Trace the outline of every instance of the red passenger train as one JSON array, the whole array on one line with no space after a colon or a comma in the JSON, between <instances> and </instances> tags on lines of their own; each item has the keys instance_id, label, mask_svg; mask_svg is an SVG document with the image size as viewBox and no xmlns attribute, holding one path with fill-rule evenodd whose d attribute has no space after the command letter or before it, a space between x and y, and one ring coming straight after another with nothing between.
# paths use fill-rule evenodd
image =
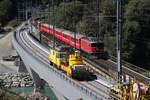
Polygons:
<instances>
[{"instance_id":1,"label":"red passenger train","mask_svg":"<svg viewBox=\"0 0 150 100\"><path fill-rule=\"evenodd\" d=\"M76 34L76 38L74 34L76 33L67 30L55 27L55 28L51 25L50 24L46 24L39 22L37 24L37 28L45 32L50 34L50 35L54 36L59 39L68 44L76 48L77 48L77 49L89 54L90 55L95 56L97 58L103 58L107 59L107 54L108 53L104 52L104 43L102 41L98 41L95 37L87 37L83 35L79 34Z\"/></svg>"}]
</instances>

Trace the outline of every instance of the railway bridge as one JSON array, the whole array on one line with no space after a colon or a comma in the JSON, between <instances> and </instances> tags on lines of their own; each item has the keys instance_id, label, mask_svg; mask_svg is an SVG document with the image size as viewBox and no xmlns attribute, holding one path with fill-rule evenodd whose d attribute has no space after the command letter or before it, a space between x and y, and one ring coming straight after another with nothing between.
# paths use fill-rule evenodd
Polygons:
<instances>
[{"instance_id":1,"label":"railway bridge","mask_svg":"<svg viewBox=\"0 0 150 100\"><path fill-rule=\"evenodd\" d=\"M97 79L93 81L78 81L71 78L67 76L59 70L50 65L48 60L49 52L49 48L47 48L42 45L32 37L31 38L30 31L30 25L28 26L23 23L23 24L19 26L13 34L13 38L12 41L14 47L20 56L24 63L26 67L26 68L34 80L37 88L35 89L38 91L42 91L43 87L46 81L51 87L52 87L59 91L62 95L66 97L70 100L77 100L82 98L84 100L111 100L118 99L117 97L111 96L108 92L110 88L115 82L112 78L115 74L114 67L115 69L116 65L115 62L102 60L93 62L93 61L86 59L84 59L86 63L90 66L95 67L93 69L98 71L97 75ZM150 81L150 78L147 77L139 73L124 66L123 67L123 73L130 76L131 77L135 76L138 80L139 81L144 82L146 83ZM109 68L108 72L102 68L100 68L100 65L109 67ZM20 69L22 69L22 66L20 66ZM108 63L108 62L112 62L113 63Z\"/></svg>"},{"instance_id":2,"label":"railway bridge","mask_svg":"<svg viewBox=\"0 0 150 100\"><path fill-rule=\"evenodd\" d=\"M35 89L38 90L42 90L43 87L45 83L43 80L44 80L52 87L59 91L62 95L66 97L70 100L77 100L82 98L84 100L113 100L113 98L109 96L107 89L109 89L107 87L95 81L96 82L80 82L72 79L60 71L49 65L48 57L49 53L49 49L48 49L44 47L32 38L29 34L29 30L24 28L25 24L24 23L20 26L19 26L13 34L13 37L12 42L14 47L20 56L24 63L26 67L26 68L35 82L37 88ZM109 83L109 80L105 79L101 76L99 77L101 80L103 79L107 82Z\"/></svg>"}]
</instances>

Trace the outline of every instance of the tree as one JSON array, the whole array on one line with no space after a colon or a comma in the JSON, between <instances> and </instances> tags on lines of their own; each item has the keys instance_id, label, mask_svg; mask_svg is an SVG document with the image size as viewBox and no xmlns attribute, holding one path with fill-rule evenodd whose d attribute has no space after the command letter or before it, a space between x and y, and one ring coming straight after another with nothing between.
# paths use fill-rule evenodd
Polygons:
<instances>
[{"instance_id":1,"label":"tree","mask_svg":"<svg viewBox=\"0 0 150 100\"><path fill-rule=\"evenodd\" d=\"M116 16L115 18L116 14L116 2L115 2L112 0L102 0L100 4L100 8L101 10L100 14L101 18L100 22L101 26L101 33L105 35L106 34L111 34L109 35L113 36L115 35L116 27Z\"/></svg>"},{"instance_id":2,"label":"tree","mask_svg":"<svg viewBox=\"0 0 150 100\"><path fill-rule=\"evenodd\" d=\"M7 23L5 22L8 21L11 16L12 2L9 0L4 0L0 1L0 23L2 23L2 25Z\"/></svg>"},{"instance_id":3,"label":"tree","mask_svg":"<svg viewBox=\"0 0 150 100\"><path fill-rule=\"evenodd\" d=\"M96 20L92 18L86 18L88 19L84 19L80 21L79 22L76 26L77 33L84 34L84 35L89 37L90 36L96 36L98 34L98 30L99 26L98 28L98 22L94 21Z\"/></svg>"},{"instance_id":4,"label":"tree","mask_svg":"<svg viewBox=\"0 0 150 100\"><path fill-rule=\"evenodd\" d=\"M75 29L76 23L78 23L81 18L82 18L83 14L83 8L81 4L81 2L77 1L76 1L74 6L74 2L65 3L61 3L59 6L55 6L54 10L55 12L53 16L53 13L50 14L50 19L48 21L49 23L54 25L54 24L59 27L73 31L77 30ZM52 11L53 11L53 8L50 9ZM48 12L49 10L49 9L47 9Z\"/></svg>"},{"instance_id":5,"label":"tree","mask_svg":"<svg viewBox=\"0 0 150 100\"><path fill-rule=\"evenodd\" d=\"M131 62L138 65L145 66L150 66L150 64L148 60L146 59L150 59L150 33L149 35L150 29L150 24L149 26L150 19L148 14L150 13L150 0L130 0L126 8L125 12L125 16L124 33L125 37L126 37L124 41L124 51L128 53L129 56L127 57L123 56ZM131 51L133 52L130 52Z\"/></svg>"},{"instance_id":6,"label":"tree","mask_svg":"<svg viewBox=\"0 0 150 100\"><path fill-rule=\"evenodd\" d=\"M109 53L110 55L114 55L114 57L116 53L115 49L116 51L116 37L115 39L116 35L116 16L115 18L116 14L116 2L113 0L101 0L100 5L100 13L99 11L100 15L99 13L100 17L100 33L102 34L100 34L103 39L104 39L105 47Z\"/></svg>"}]
</instances>

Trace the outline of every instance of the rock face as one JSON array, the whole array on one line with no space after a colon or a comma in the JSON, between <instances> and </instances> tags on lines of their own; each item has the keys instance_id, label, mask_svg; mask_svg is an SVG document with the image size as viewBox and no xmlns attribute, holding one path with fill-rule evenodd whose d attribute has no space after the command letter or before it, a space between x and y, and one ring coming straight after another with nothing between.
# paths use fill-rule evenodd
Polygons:
<instances>
[{"instance_id":1,"label":"rock face","mask_svg":"<svg viewBox=\"0 0 150 100\"><path fill-rule=\"evenodd\" d=\"M22 73L14 73L16 74L8 73L3 73L5 74L0 74L0 87L8 88L13 87L30 87L34 86L34 83L29 75L30 74Z\"/></svg>"},{"instance_id":2,"label":"rock face","mask_svg":"<svg viewBox=\"0 0 150 100\"><path fill-rule=\"evenodd\" d=\"M3 47L1 48L0 49L0 53L1 51L0 56L1 57L11 55L11 54L13 50L12 49L12 45L11 40L12 42L12 35L14 34L11 33L9 34L7 34L4 38L0 39L0 47Z\"/></svg>"},{"instance_id":3,"label":"rock face","mask_svg":"<svg viewBox=\"0 0 150 100\"><path fill-rule=\"evenodd\" d=\"M0 74L0 87L3 88L18 87L30 87L34 86L34 83L29 74L25 73L2 73L4 74ZM25 94L25 93L20 94L20 96L17 96L17 95L13 93L12 94L9 92L4 91L6 90L1 90L0 88L0 100L25 100L23 99L28 100L50 100L49 97L45 96L41 93L38 92L28 93ZM3 99L4 98L6 99Z\"/></svg>"}]
</instances>

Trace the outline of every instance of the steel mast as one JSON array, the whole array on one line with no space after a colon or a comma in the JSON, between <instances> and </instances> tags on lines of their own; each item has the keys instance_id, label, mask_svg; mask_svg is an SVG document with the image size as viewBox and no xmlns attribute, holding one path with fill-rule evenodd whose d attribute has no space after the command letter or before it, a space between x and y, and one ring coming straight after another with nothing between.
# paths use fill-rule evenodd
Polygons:
<instances>
[{"instance_id":1,"label":"steel mast","mask_svg":"<svg viewBox=\"0 0 150 100\"><path fill-rule=\"evenodd\" d=\"M75 45L74 44L75 48L74 47L75 51L77 50L76 47L76 32L77 31L73 30L74 32L74 39L75 37L74 41ZM73 9L75 9L76 0L73 0ZM74 30L75 24L75 19L73 19L73 25L72 26L74 27L72 27ZM74 18L75 14L73 14L73 18Z\"/></svg>"},{"instance_id":2,"label":"steel mast","mask_svg":"<svg viewBox=\"0 0 150 100\"><path fill-rule=\"evenodd\" d=\"M122 4L122 0L117 0L117 16L116 17L117 23L116 28L117 26L116 31L117 45L117 65L118 75L117 80L119 84L122 82L122 71L121 56L121 41L122 27L122 10L121 6Z\"/></svg>"}]
</instances>

